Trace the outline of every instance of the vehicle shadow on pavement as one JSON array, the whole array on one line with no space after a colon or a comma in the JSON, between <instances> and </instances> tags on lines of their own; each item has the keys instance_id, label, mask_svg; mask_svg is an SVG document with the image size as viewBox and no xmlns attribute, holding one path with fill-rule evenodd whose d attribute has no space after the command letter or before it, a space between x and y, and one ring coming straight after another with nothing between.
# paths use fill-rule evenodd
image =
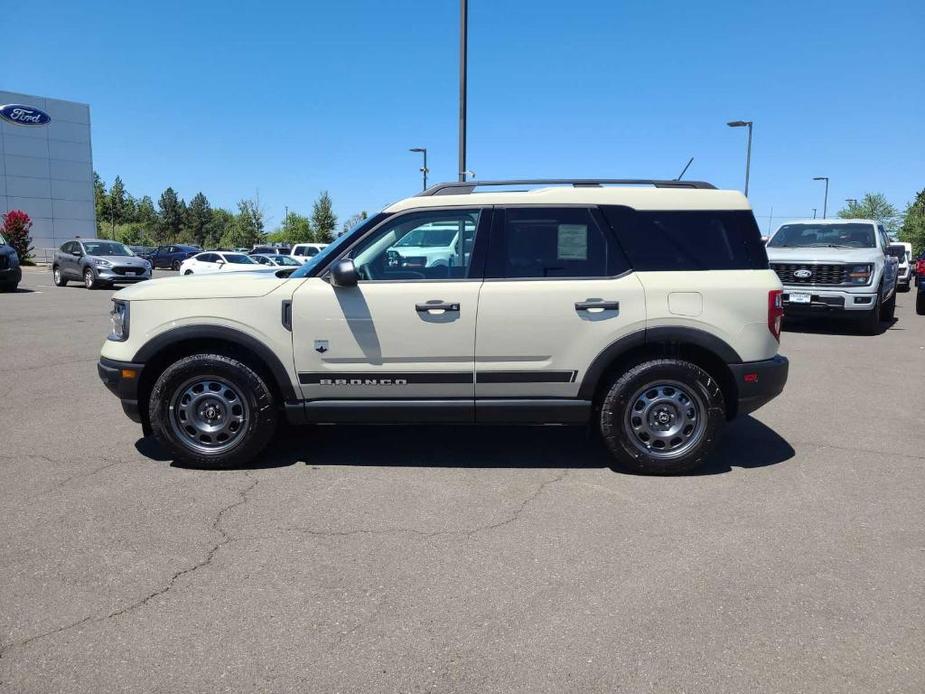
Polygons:
<instances>
[{"instance_id":1,"label":"vehicle shadow on pavement","mask_svg":"<svg viewBox=\"0 0 925 694\"><path fill-rule=\"evenodd\" d=\"M342 425L305 428L282 427L267 451L260 459L240 469L266 469L291 466L300 463L310 466L473 468L610 468L620 472L597 435L578 427L436 426L357 426ZM743 417L727 426L718 447L705 466L688 474L704 475L728 472L734 467L747 469L770 466L790 459L794 454L793 448L775 432L753 417ZM136 450L149 459L166 462L171 459L151 436L136 441ZM180 463L172 462L171 467L187 467Z\"/></svg>"},{"instance_id":2,"label":"vehicle shadow on pavement","mask_svg":"<svg viewBox=\"0 0 925 694\"><path fill-rule=\"evenodd\" d=\"M823 316L815 317L787 318L783 324L783 332L811 334L824 334L844 336L873 337L861 333L855 324L850 320ZM895 317L889 321L881 321L875 336L880 335L891 329L903 329L895 327L899 320Z\"/></svg>"}]
</instances>

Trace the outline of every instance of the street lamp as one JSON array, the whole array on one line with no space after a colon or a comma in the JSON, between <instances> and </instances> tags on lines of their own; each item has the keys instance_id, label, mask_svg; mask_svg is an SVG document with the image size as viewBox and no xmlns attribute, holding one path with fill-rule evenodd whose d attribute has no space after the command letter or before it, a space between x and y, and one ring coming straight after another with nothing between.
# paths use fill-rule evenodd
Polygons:
<instances>
[{"instance_id":1,"label":"street lamp","mask_svg":"<svg viewBox=\"0 0 925 694\"><path fill-rule=\"evenodd\" d=\"M829 177L821 176L819 177L814 177L813 180L818 181L825 181L824 205L823 212L823 219L826 219L827 215L827 200L829 184Z\"/></svg>"},{"instance_id":2,"label":"street lamp","mask_svg":"<svg viewBox=\"0 0 925 694\"><path fill-rule=\"evenodd\" d=\"M816 219L817 212L817 208L812 208L812 214L813 212L812 218L815 219Z\"/></svg>"},{"instance_id":3,"label":"street lamp","mask_svg":"<svg viewBox=\"0 0 925 694\"><path fill-rule=\"evenodd\" d=\"M746 167L744 194L748 197L750 170L750 164L752 141L752 137L753 121L737 121L727 122L727 126L734 128L741 127L747 127L748 129Z\"/></svg>"},{"instance_id":4,"label":"street lamp","mask_svg":"<svg viewBox=\"0 0 925 694\"><path fill-rule=\"evenodd\" d=\"M429 171L427 164L427 148L417 147L409 149L410 152L423 153L423 165L420 169L423 175L423 190L427 190L427 178Z\"/></svg>"}]
</instances>

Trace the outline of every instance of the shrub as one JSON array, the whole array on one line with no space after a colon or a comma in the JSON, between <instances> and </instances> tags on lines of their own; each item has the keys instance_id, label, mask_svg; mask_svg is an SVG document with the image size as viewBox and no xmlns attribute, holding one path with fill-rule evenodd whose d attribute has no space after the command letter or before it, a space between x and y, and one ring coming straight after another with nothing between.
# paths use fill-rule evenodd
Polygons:
<instances>
[{"instance_id":1,"label":"shrub","mask_svg":"<svg viewBox=\"0 0 925 694\"><path fill-rule=\"evenodd\" d=\"M28 264L33 249L31 245L32 239L30 234L32 222L28 214L21 210L11 210L2 215L2 226L0 226L0 232L9 244L17 253L21 263Z\"/></svg>"}]
</instances>

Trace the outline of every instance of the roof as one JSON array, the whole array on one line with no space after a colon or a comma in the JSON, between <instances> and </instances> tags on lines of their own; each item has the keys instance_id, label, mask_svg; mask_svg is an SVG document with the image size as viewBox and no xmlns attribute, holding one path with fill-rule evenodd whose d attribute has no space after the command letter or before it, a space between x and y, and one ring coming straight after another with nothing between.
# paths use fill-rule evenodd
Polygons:
<instances>
[{"instance_id":1,"label":"roof","mask_svg":"<svg viewBox=\"0 0 925 694\"><path fill-rule=\"evenodd\" d=\"M562 186L558 185L527 190L484 192L474 192L466 194L417 196L398 201L386 207L384 212L393 212L432 207L489 206L499 204L561 205L592 204L624 205L641 210L751 210L750 205L744 195L737 191L694 188L675 188L608 185L604 186Z\"/></svg>"},{"instance_id":2,"label":"roof","mask_svg":"<svg viewBox=\"0 0 925 694\"><path fill-rule=\"evenodd\" d=\"M828 218L824 219L816 218L817 219L808 218L806 219L796 219L787 221L784 225L795 224L803 224L826 225L833 224L856 223L861 223L870 224L875 226L879 224L876 220L855 218Z\"/></svg>"}]
</instances>

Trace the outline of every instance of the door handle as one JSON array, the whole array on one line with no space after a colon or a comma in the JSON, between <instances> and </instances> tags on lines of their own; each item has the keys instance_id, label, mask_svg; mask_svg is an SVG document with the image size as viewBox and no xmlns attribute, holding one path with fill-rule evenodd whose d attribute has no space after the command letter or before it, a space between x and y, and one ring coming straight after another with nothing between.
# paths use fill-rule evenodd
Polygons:
<instances>
[{"instance_id":1,"label":"door handle","mask_svg":"<svg viewBox=\"0 0 925 694\"><path fill-rule=\"evenodd\" d=\"M449 303L438 301L433 301L431 302L415 304L415 310L418 312L428 312L437 310L459 312L460 310L460 303Z\"/></svg>"},{"instance_id":2,"label":"door handle","mask_svg":"<svg viewBox=\"0 0 925 694\"><path fill-rule=\"evenodd\" d=\"M606 310L619 310L620 306L619 301L584 301L575 303L575 311L588 311L593 309Z\"/></svg>"}]
</instances>

